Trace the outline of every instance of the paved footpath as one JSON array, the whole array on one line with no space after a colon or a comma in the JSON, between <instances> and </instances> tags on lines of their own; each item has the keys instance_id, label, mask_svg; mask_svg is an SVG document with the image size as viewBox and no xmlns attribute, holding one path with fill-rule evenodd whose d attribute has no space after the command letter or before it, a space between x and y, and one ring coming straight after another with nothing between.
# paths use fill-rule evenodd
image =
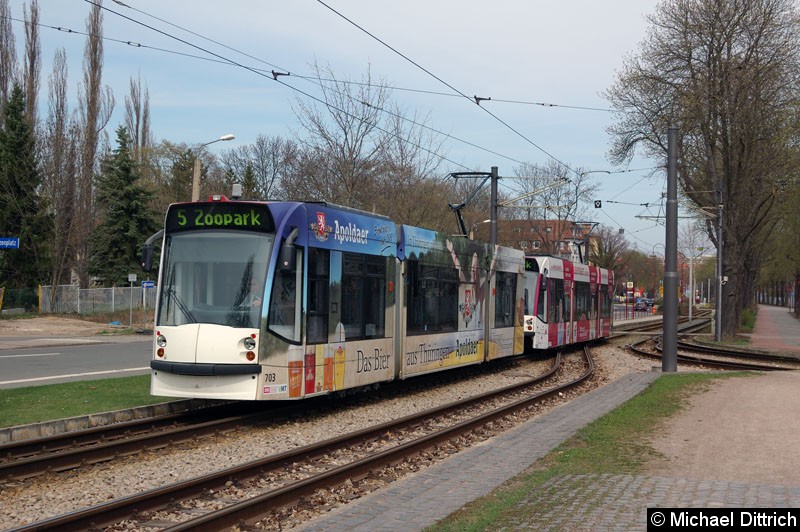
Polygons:
<instances>
[{"instance_id":1,"label":"paved footpath","mask_svg":"<svg viewBox=\"0 0 800 532\"><path fill-rule=\"evenodd\" d=\"M420 530L437 522L471 501L486 494L524 470L583 427L642 391L661 374L654 372L632 374L594 391L543 416L413 475L307 523L301 530L320 531ZM514 530L586 531L643 531L647 529L646 512L647 507L714 508L783 507L800 508L800 478L771 481L732 481L712 472L716 465L722 472L733 468L764 467L739 447L735 452L720 452L707 470L689 473L677 467L660 475L573 475L554 478L519 503ZM713 431L714 439L743 445L753 453L765 439L769 441L773 459L793 461L794 448L800 440L800 425L795 407L800 374L781 374L782 386L772 374L746 379L733 379L737 383L721 387L715 401L731 408L714 407L702 394L696 397L695 406L676 420L697 424L699 420L712 419L717 422L702 429ZM760 306L757 324L751 336L751 346L773 351L800 352L800 323L785 308ZM767 423L753 430L743 431L743 427L757 427L766 410L776 410L776 405L787 405L783 421L780 412ZM693 445L705 445L702 431ZM748 408L733 404L736 398L746 401ZM757 399L748 400L754 390L761 391ZM753 441L741 441L746 431ZM683 440L684 432L674 439Z\"/></svg>"},{"instance_id":2,"label":"paved footpath","mask_svg":"<svg viewBox=\"0 0 800 532\"><path fill-rule=\"evenodd\" d=\"M800 353L800 321L793 316L789 308L759 305L758 310L758 315L754 329L750 336L750 345L773 352L784 351L796 353Z\"/></svg>"}]
</instances>

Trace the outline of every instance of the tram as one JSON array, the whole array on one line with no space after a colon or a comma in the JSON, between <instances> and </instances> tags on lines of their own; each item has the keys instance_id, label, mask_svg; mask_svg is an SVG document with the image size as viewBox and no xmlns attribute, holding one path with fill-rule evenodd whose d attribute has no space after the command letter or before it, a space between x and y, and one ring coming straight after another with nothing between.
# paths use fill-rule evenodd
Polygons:
<instances>
[{"instance_id":1,"label":"tram","mask_svg":"<svg viewBox=\"0 0 800 532\"><path fill-rule=\"evenodd\" d=\"M386 217L326 203L228 200L225 196L212 196L206 201L169 205L163 230L148 241L143 250L143 267L152 270L154 247L160 238L161 248L151 370L151 394L159 396L239 400L291 400L351 391L391 381L520 354L524 351L523 319L525 310L526 260L522 251L451 236L426 229L395 223Z\"/></svg>"},{"instance_id":2,"label":"tram","mask_svg":"<svg viewBox=\"0 0 800 532\"><path fill-rule=\"evenodd\" d=\"M546 350L569 344L586 342L610 336L612 327L614 271L556 257L539 255L525 255L524 328L526 347L533 350Z\"/></svg>"}]
</instances>

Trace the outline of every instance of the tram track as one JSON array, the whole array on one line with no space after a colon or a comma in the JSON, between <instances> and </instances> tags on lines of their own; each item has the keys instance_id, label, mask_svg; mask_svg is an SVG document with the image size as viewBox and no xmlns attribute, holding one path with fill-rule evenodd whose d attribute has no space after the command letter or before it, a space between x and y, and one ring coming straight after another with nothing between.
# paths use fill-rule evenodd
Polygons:
<instances>
[{"instance_id":1,"label":"tram track","mask_svg":"<svg viewBox=\"0 0 800 532\"><path fill-rule=\"evenodd\" d=\"M266 416L289 415L292 411L287 409L249 412L246 405L227 404L193 411L135 420L43 437L0 444L0 479L11 480L21 480L50 472L61 472L107 461L120 457L191 441L235 430L243 424L257 422Z\"/></svg>"},{"instance_id":2,"label":"tram track","mask_svg":"<svg viewBox=\"0 0 800 532\"><path fill-rule=\"evenodd\" d=\"M677 345L679 350L676 356L677 362L681 363L726 370L769 371L783 371L800 369L800 362L797 358L766 354L762 352L724 346L712 346L691 341L686 336L678 338ZM627 346L629 350L638 355L661 360L662 356L662 349L661 336L654 336L634 343ZM679 332L685 334L703 329L709 326L710 320L704 319L681 327ZM760 361L756 363L747 361L755 360Z\"/></svg>"},{"instance_id":3,"label":"tram track","mask_svg":"<svg viewBox=\"0 0 800 532\"><path fill-rule=\"evenodd\" d=\"M223 435L243 427L283 418L290 418L319 407L313 399L300 406L296 403L287 406L257 404L255 408L238 402L211 406L198 410L136 420L33 439L0 444L0 480L22 480L47 473L57 473L102 463L139 453L192 442L205 438Z\"/></svg>"},{"instance_id":4,"label":"tram track","mask_svg":"<svg viewBox=\"0 0 800 532\"><path fill-rule=\"evenodd\" d=\"M120 458L224 435L244 428L298 418L312 412L326 410L359 401L357 394L352 394L333 402L324 396L281 405L274 403L230 402L173 414L144 418L30 439L0 444L0 481L20 481L49 473L59 473L108 462ZM423 376L412 381L399 381L387 384L378 391L369 390L373 397L395 394L442 384L442 377ZM472 366L444 376L445 382L467 378L476 372L492 372L490 368ZM519 356L497 361L495 368L509 367L525 357Z\"/></svg>"},{"instance_id":5,"label":"tram track","mask_svg":"<svg viewBox=\"0 0 800 532\"><path fill-rule=\"evenodd\" d=\"M346 483L360 482L385 467L400 463L433 447L444 445L464 446L456 442L466 434L477 434L493 423L581 384L593 374L592 358L585 352L585 361L580 369L572 371L565 384L531 391L554 378L562 364L554 364L548 372L530 380L433 409L309 446L278 454L208 475L127 497L35 523L15 530L79 530L123 522L126 528L137 526L126 520L135 517L137 523L163 523L157 527L169 530L217 530L243 521L252 522L261 519L265 507L271 511L310 497L319 490ZM248 492L255 489L261 493L224 508L196 517L197 509L219 505L219 496L209 498L209 493L223 494L225 499L232 497L231 492ZM195 504L183 502L180 506L191 505L190 520L177 524L186 519L186 515L177 518L172 514L178 505L174 502L200 496L200 501ZM293 480L293 472L316 469L321 463L322 470ZM265 478L272 487L244 487L250 483L262 484ZM279 484L274 477L279 474L290 477ZM355 449L363 449L357 456L352 456Z\"/></svg>"}]
</instances>

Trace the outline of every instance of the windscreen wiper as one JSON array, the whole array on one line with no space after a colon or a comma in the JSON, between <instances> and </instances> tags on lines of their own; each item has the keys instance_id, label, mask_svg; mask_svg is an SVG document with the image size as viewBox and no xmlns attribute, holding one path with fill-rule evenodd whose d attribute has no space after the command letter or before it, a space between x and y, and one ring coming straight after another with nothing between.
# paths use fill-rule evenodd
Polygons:
<instances>
[{"instance_id":1,"label":"windscreen wiper","mask_svg":"<svg viewBox=\"0 0 800 532\"><path fill-rule=\"evenodd\" d=\"M197 323L198 321L191 311L178 295L176 291L172 288L168 288L167 293L175 302L178 307L184 314L190 323Z\"/></svg>"}]
</instances>

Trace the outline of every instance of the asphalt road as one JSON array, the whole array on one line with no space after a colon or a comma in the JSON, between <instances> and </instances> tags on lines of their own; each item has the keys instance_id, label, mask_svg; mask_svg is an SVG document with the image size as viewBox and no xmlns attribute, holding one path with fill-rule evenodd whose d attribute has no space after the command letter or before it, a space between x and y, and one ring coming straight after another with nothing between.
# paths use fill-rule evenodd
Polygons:
<instances>
[{"instance_id":1,"label":"asphalt road","mask_svg":"<svg viewBox=\"0 0 800 532\"><path fill-rule=\"evenodd\" d=\"M68 341L73 345L63 345L64 340L57 342L52 338L36 338L26 337L24 342L12 337L1 338L4 346L0 346L0 389L43 385L57 383L148 374L151 355L151 342L149 336L145 338L134 337L122 340L110 341L82 338L75 338ZM14 346L37 344L30 347L16 347Z\"/></svg>"}]
</instances>

